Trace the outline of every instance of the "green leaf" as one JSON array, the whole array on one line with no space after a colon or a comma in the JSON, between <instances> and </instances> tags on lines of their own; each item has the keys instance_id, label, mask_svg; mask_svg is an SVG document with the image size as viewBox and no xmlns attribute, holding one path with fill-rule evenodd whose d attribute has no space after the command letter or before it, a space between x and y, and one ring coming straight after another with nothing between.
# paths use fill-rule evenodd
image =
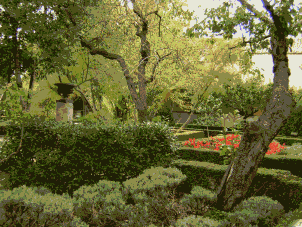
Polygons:
<instances>
[{"instance_id":1,"label":"green leaf","mask_svg":"<svg viewBox=\"0 0 302 227\"><path fill-rule=\"evenodd\" d=\"M223 161L224 165L229 165L230 161L229 160L225 160Z\"/></svg>"}]
</instances>

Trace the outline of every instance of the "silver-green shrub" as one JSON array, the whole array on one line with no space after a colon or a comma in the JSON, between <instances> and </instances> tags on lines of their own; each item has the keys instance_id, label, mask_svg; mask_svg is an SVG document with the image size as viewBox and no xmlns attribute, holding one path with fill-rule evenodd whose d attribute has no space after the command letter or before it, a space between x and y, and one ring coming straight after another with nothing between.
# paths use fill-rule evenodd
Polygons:
<instances>
[{"instance_id":1,"label":"silver-green shrub","mask_svg":"<svg viewBox=\"0 0 302 227\"><path fill-rule=\"evenodd\" d=\"M214 220L207 217L195 216L196 215L191 215L182 219L177 220L177 221L175 225L177 227L211 227L222 226L222 223L219 221Z\"/></svg>"},{"instance_id":2,"label":"silver-green shrub","mask_svg":"<svg viewBox=\"0 0 302 227\"><path fill-rule=\"evenodd\" d=\"M209 206L215 202L216 200L217 202L217 195L209 190L206 189L199 186L195 186L189 195L185 195L180 201L181 204L186 207L190 209L193 213L197 214L201 214L203 209L208 206Z\"/></svg>"},{"instance_id":3,"label":"silver-green shrub","mask_svg":"<svg viewBox=\"0 0 302 227\"><path fill-rule=\"evenodd\" d=\"M272 199L266 196L255 196L257 197L252 197L247 200L245 200L238 205L234 208L234 212L230 216L231 222L243 224L248 226L248 223L252 224L256 224L260 226L273 226L277 224L279 219L285 214L284 208L279 202Z\"/></svg>"}]
</instances>

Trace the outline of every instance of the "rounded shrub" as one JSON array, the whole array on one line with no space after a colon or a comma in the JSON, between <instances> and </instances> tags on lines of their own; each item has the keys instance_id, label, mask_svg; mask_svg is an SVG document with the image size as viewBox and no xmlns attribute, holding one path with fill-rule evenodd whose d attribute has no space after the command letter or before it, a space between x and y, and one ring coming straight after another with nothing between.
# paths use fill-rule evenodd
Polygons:
<instances>
[{"instance_id":1,"label":"rounded shrub","mask_svg":"<svg viewBox=\"0 0 302 227\"><path fill-rule=\"evenodd\" d=\"M172 221L176 219L177 213L172 202L176 195L178 186L187 178L181 171L175 168L152 167L152 168L145 170L142 174L135 178L123 182L124 192L124 196L128 198L127 201L133 205L133 210L129 217L132 223L141 223L141 226L145 226L144 221L159 226L165 225L166 226L170 226Z\"/></svg>"},{"instance_id":2,"label":"rounded shrub","mask_svg":"<svg viewBox=\"0 0 302 227\"><path fill-rule=\"evenodd\" d=\"M47 188L42 186L37 186L39 187L32 187L32 190L36 193L40 195L45 195L49 193L53 193L52 192L51 190Z\"/></svg>"},{"instance_id":3,"label":"rounded shrub","mask_svg":"<svg viewBox=\"0 0 302 227\"><path fill-rule=\"evenodd\" d=\"M202 214L203 210L208 206L209 206L217 201L217 195L209 190L206 189L199 186L195 186L189 195L185 195L180 201L181 204L189 209L192 214Z\"/></svg>"},{"instance_id":4,"label":"rounded shrub","mask_svg":"<svg viewBox=\"0 0 302 227\"><path fill-rule=\"evenodd\" d=\"M248 223L252 224L252 223L256 224L260 226L273 226L277 224L279 219L283 216L285 212L283 206L279 202L272 199L266 196L255 196L257 197L252 197L242 202L234 208L234 212L230 216L231 222L243 224L248 226Z\"/></svg>"},{"instance_id":5,"label":"rounded shrub","mask_svg":"<svg viewBox=\"0 0 302 227\"><path fill-rule=\"evenodd\" d=\"M177 227L209 227L222 226L222 222L220 221L214 220L207 217L195 216L196 215L191 215L182 219L177 220L176 224L174 225Z\"/></svg>"},{"instance_id":6,"label":"rounded shrub","mask_svg":"<svg viewBox=\"0 0 302 227\"><path fill-rule=\"evenodd\" d=\"M142 174L135 178L127 180L128 181L123 182L123 186L127 189L128 193L133 194L133 199L137 198L138 193L144 192L150 195L154 195L158 192L164 191L168 192L168 191L176 189L181 183L185 181L186 177L181 171L176 168L151 167L150 169L145 170Z\"/></svg>"}]
</instances>

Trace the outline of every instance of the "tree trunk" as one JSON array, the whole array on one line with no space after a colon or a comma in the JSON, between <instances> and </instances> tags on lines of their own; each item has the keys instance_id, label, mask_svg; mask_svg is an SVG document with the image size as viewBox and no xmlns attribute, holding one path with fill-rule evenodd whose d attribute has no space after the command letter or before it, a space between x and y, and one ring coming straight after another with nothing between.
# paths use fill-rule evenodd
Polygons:
<instances>
[{"instance_id":1,"label":"tree trunk","mask_svg":"<svg viewBox=\"0 0 302 227\"><path fill-rule=\"evenodd\" d=\"M9 84L11 82L11 78L13 74L13 70L11 66L11 65L10 63L9 68L7 72L7 83Z\"/></svg>"},{"instance_id":2,"label":"tree trunk","mask_svg":"<svg viewBox=\"0 0 302 227\"><path fill-rule=\"evenodd\" d=\"M15 29L15 33L13 37L14 47L15 57L14 55L15 65L14 69L16 80L16 82L19 89L22 89L22 83L20 66L19 57L19 50L17 34L18 23L15 21L14 25L13 25ZM22 109L22 111L25 111L26 109L26 103L21 94L20 96L20 102Z\"/></svg>"},{"instance_id":3,"label":"tree trunk","mask_svg":"<svg viewBox=\"0 0 302 227\"><path fill-rule=\"evenodd\" d=\"M149 121L149 119L148 114L146 109L137 108L138 114L138 122L140 123Z\"/></svg>"},{"instance_id":4,"label":"tree trunk","mask_svg":"<svg viewBox=\"0 0 302 227\"><path fill-rule=\"evenodd\" d=\"M238 156L232 161L228 167L217 192L217 208L226 211L230 211L245 198L247 192L257 172L258 167L269 147L269 145L278 133L283 125L287 120L296 103L288 90L288 77L291 75L288 66L286 36L276 38L273 34L271 40L271 47L273 58L274 68L273 66L274 80L273 94L266 106L263 113L257 121L247 123L246 128L244 131L238 151Z\"/></svg>"},{"instance_id":5,"label":"tree trunk","mask_svg":"<svg viewBox=\"0 0 302 227\"><path fill-rule=\"evenodd\" d=\"M35 73L36 61L33 62L35 63L31 65L29 69L30 79L29 88L28 97L28 101L26 103L26 111L30 111L31 102L30 104L29 100L31 99L33 91L33 87L35 79Z\"/></svg>"},{"instance_id":6,"label":"tree trunk","mask_svg":"<svg viewBox=\"0 0 302 227\"><path fill-rule=\"evenodd\" d=\"M133 11L140 19L141 25L136 25L137 30L136 35L140 38L141 42L141 50L140 48L141 59L139 62L137 77L138 75L139 94L139 98L136 91L135 84L128 68L124 59L120 55L112 53L107 52L104 48L95 48L92 43L84 39L80 35L81 46L89 49L91 55L101 55L108 59L118 61L124 73L131 96L134 103L138 112L138 118L139 122L148 121L147 110L148 110L146 96L146 85L154 80L153 75L148 81L145 77L145 69L150 57L150 44L147 39L148 27L148 22L141 12L140 14L137 9ZM65 10L73 25L76 26L76 22L71 13L66 8ZM153 14L158 11L155 11L147 15ZM138 8L134 2L134 8Z\"/></svg>"},{"instance_id":7,"label":"tree trunk","mask_svg":"<svg viewBox=\"0 0 302 227\"><path fill-rule=\"evenodd\" d=\"M93 104L94 110L97 111L96 104L96 102L94 94L93 87L92 83L90 83L91 87L91 92Z\"/></svg>"}]
</instances>

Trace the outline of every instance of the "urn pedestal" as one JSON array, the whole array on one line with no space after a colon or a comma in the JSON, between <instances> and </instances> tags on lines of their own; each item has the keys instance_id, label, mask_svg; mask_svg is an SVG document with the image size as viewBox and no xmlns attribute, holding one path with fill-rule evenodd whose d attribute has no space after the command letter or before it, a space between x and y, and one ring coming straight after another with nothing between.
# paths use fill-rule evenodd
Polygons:
<instances>
[{"instance_id":1,"label":"urn pedestal","mask_svg":"<svg viewBox=\"0 0 302 227\"><path fill-rule=\"evenodd\" d=\"M56 100L56 121L67 121L72 122L73 120L73 102L70 98L69 100L68 97L73 92L73 88L77 86L76 85L68 83L57 83L55 84L58 88L58 93L63 97L59 100Z\"/></svg>"},{"instance_id":2,"label":"urn pedestal","mask_svg":"<svg viewBox=\"0 0 302 227\"><path fill-rule=\"evenodd\" d=\"M69 99L65 98L63 98L59 100L56 100L56 121L67 121L72 122L73 120L73 101Z\"/></svg>"}]
</instances>

